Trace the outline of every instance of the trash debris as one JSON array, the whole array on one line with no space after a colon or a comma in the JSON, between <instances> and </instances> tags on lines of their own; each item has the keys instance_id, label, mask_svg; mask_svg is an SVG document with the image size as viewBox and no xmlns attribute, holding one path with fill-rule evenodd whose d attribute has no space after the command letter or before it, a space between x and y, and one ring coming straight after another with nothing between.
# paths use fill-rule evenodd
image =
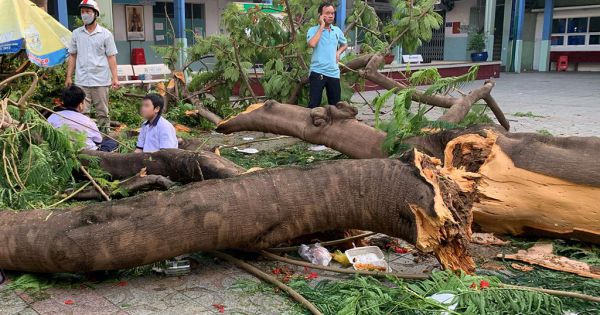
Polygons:
<instances>
[{"instance_id":1,"label":"trash debris","mask_svg":"<svg viewBox=\"0 0 600 315\"><path fill-rule=\"evenodd\" d=\"M524 272L529 272L534 270L534 268L530 266L522 265L523 264L512 263L511 266L513 269L518 270Z\"/></svg>"},{"instance_id":2,"label":"trash debris","mask_svg":"<svg viewBox=\"0 0 600 315\"><path fill-rule=\"evenodd\" d=\"M328 147L323 145L315 145L317 146L312 146L308 148L311 151L320 152L318 151L323 151L328 149Z\"/></svg>"},{"instance_id":3,"label":"trash debris","mask_svg":"<svg viewBox=\"0 0 600 315\"><path fill-rule=\"evenodd\" d=\"M577 275L596 279L600 279L600 271L596 267L593 271L589 264L579 261L573 260L563 256L553 255L553 243L536 243L535 245L527 250L519 250L516 254L504 255L500 254L496 257L526 262L530 264L537 265L550 269L577 274Z\"/></svg>"},{"instance_id":4,"label":"trash debris","mask_svg":"<svg viewBox=\"0 0 600 315\"><path fill-rule=\"evenodd\" d=\"M180 259L174 258L170 260L167 260L159 266L154 267L151 269L155 272L164 274L168 276L180 276L188 274L191 270L190 260L185 258Z\"/></svg>"},{"instance_id":5,"label":"trash debris","mask_svg":"<svg viewBox=\"0 0 600 315\"><path fill-rule=\"evenodd\" d=\"M510 243L509 241L505 241L498 238L492 233L473 233L471 237L471 242L476 244L483 245L497 245L501 246L506 245Z\"/></svg>"},{"instance_id":6,"label":"trash debris","mask_svg":"<svg viewBox=\"0 0 600 315\"><path fill-rule=\"evenodd\" d=\"M311 263L320 265L324 266L328 266L332 258L332 257L328 250L322 246L318 243L314 243L316 244L310 246L303 244L299 246L298 252L300 256L306 260L311 262Z\"/></svg>"},{"instance_id":7,"label":"trash debris","mask_svg":"<svg viewBox=\"0 0 600 315\"><path fill-rule=\"evenodd\" d=\"M455 295L451 293L437 293L427 297L431 299L432 299L441 304L446 305L449 310L454 311L458 305L458 303ZM447 315L450 313L446 312L442 312L441 315Z\"/></svg>"},{"instance_id":8,"label":"trash debris","mask_svg":"<svg viewBox=\"0 0 600 315\"><path fill-rule=\"evenodd\" d=\"M250 141L255 139L252 137L243 137L242 139L245 141Z\"/></svg>"},{"instance_id":9,"label":"trash debris","mask_svg":"<svg viewBox=\"0 0 600 315\"><path fill-rule=\"evenodd\" d=\"M376 246L367 246L365 247L359 247L351 249L345 251L346 257L347 255L349 261L352 263L355 270L363 270L386 271L391 271L387 263L384 258L384 255L380 248Z\"/></svg>"},{"instance_id":10,"label":"trash debris","mask_svg":"<svg viewBox=\"0 0 600 315\"><path fill-rule=\"evenodd\" d=\"M351 265L351 264L347 256L339 250L336 250L332 255L333 260L339 263L344 267L347 267Z\"/></svg>"},{"instance_id":11,"label":"trash debris","mask_svg":"<svg viewBox=\"0 0 600 315\"><path fill-rule=\"evenodd\" d=\"M259 152L259 150L254 148L246 148L242 149L236 148L236 151L239 152L249 154L255 154Z\"/></svg>"}]
</instances>

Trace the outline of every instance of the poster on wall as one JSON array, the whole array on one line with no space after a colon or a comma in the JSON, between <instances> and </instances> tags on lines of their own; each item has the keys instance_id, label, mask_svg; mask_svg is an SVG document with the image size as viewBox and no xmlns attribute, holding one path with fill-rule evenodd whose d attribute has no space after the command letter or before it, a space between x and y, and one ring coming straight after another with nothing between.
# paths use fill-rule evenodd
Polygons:
<instances>
[{"instance_id":1,"label":"poster on wall","mask_svg":"<svg viewBox=\"0 0 600 315\"><path fill-rule=\"evenodd\" d=\"M140 5L125 5L126 14L127 40L132 41L134 40L143 41L145 40L144 19L144 7Z\"/></svg>"}]
</instances>

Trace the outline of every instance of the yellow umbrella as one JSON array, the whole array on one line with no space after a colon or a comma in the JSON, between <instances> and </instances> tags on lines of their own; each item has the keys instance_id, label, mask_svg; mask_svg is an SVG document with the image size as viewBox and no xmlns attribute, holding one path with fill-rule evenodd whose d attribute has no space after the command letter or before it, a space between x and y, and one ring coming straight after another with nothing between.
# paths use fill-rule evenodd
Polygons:
<instances>
[{"instance_id":1,"label":"yellow umbrella","mask_svg":"<svg viewBox=\"0 0 600 315\"><path fill-rule=\"evenodd\" d=\"M42 9L37 6L29 0L0 0L0 54L13 54L18 52L22 49L26 50L28 58L35 64L42 67L51 67L63 63L66 59L68 53L67 48L71 39L71 32Z\"/></svg>"}]
</instances>

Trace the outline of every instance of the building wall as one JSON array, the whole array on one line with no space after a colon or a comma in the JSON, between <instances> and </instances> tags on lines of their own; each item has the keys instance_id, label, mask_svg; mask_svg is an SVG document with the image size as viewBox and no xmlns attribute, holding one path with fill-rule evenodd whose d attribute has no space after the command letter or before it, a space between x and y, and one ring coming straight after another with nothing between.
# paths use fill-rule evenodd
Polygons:
<instances>
[{"instance_id":1,"label":"building wall","mask_svg":"<svg viewBox=\"0 0 600 315\"><path fill-rule=\"evenodd\" d=\"M453 34L453 29L451 26L445 28L444 51L444 60L451 61L461 61L470 60L470 54L467 50L468 38L468 28L471 22L471 8L476 7L477 3L477 0L465 0L461 1L457 1L452 11L446 13L446 26L450 25L447 23L460 22L461 30L459 34Z\"/></svg>"},{"instance_id":2,"label":"building wall","mask_svg":"<svg viewBox=\"0 0 600 315\"><path fill-rule=\"evenodd\" d=\"M561 9L553 11L553 18L587 17L588 16L600 16L600 8L587 8L583 9L575 9L567 10ZM535 42L534 67L535 70L539 70L539 64L540 47L542 38L543 22L543 12L536 12L535 35ZM579 71L600 71L600 64L588 63L581 63L577 66ZM591 47L579 47L575 50L598 50L598 48ZM551 47L551 51L558 51L568 49L563 47ZM574 70L574 65L569 65L570 70Z\"/></svg>"},{"instance_id":3,"label":"building wall","mask_svg":"<svg viewBox=\"0 0 600 315\"><path fill-rule=\"evenodd\" d=\"M131 52L132 48L144 48L147 64L162 63L161 57L155 53L152 47L155 45L154 40L153 9L153 5L144 5L144 15L145 41L127 41L126 32L125 5L119 4L113 4L113 16L114 34L115 40L119 53L117 57L118 64L131 64ZM229 3L234 1L224 0L186 0L186 3L203 3L205 10L205 24L207 36L220 33L222 32L220 25L220 17L223 11ZM162 0L158 2L172 2L172 0Z\"/></svg>"},{"instance_id":4,"label":"building wall","mask_svg":"<svg viewBox=\"0 0 600 315\"><path fill-rule=\"evenodd\" d=\"M532 71L537 66L534 61L534 53L536 45L535 36L536 24L536 20L537 14L533 13L526 12L524 18L523 24L522 45L521 70L524 71ZM539 46L539 43L536 44Z\"/></svg>"}]
</instances>

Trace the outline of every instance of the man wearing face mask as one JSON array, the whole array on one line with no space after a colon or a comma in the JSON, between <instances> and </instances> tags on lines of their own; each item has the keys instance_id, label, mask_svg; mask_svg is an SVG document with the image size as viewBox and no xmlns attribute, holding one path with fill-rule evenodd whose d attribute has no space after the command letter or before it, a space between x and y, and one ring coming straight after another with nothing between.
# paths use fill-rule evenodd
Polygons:
<instances>
[{"instance_id":1,"label":"man wearing face mask","mask_svg":"<svg viewBox=\"0 0 600 315\"><path fill-rule=\"evenodd\" d=\"M75 69L75 83L84 90L86 95L83 113L89 114L91 105L95 107L97 123L101 131L108 133L110 123L108 105L108 95L110 86L115 89L119 88L119 83L117 75L117 65L116 56L118 52L111 32L99 25L96 21L100 13L99 7L95 0L83 0L79 6L84 26L75 29L72 34L72 39L69 49L67 76L65 83L66 88L73 84L72 77Z\"/></svg>"}]
</instances>

